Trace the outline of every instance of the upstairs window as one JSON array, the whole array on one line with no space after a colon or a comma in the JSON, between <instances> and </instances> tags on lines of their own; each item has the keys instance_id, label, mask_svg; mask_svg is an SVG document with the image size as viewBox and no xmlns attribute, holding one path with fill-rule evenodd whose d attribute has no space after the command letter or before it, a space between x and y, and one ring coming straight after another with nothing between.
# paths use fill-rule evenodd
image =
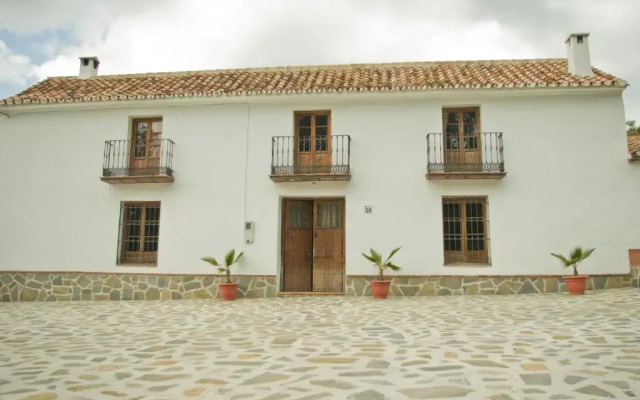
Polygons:
<instances>
[{"instance_id":1,"label":"upstairs window","mask_svg":"<svg viewBox=\"0 0 640 400\"><path fill-rule=\"evenodd\" d=\"M158 151L162 137L162 118L133 119L132 146L132 156L135 158L150 158L154 157L154 153Z\"/></svg>"},{"instance_id":2,"label":"upstairs window","mask_svg":"<svg viewBox=\"0 0 640 400\"><path fill-rule=\"evenodd\" d=\"M298 152L305 153L325 152L329 149L330 127L330 111L320 111L308 112L296 112L295 115L296 128L295 126Z\"/></svg>"},{"instance_id":3,"label":"upstairs window","mask_svg":"<svg viewBox=\"0 0 640 400\"><path fill-rule=\"evenodd\" d=\"M446 150L479 150L479 108L449 108L443 110L443 119L444 131L446 135Z\"/></svg>"}]
</instances>

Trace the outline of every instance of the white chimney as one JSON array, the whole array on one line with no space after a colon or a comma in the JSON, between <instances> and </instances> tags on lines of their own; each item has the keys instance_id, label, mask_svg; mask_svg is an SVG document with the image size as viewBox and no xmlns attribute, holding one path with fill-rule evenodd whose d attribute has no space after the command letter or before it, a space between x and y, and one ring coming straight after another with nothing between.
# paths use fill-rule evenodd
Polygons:
<instances>
[{"instance_id":1,"label":"white chimney","mask_svg":"<svg viewBox=\"0 0 640 400\"><path fill-rule=\"evenodd\" d=\"M566 43L568 63L568 73L583 76L593 76L591 65L588 41L589 33L574 33L569 35L565 42Z\"/></svg>"},{"instance_id":2,"label":"white chimney","mask_svg":"<svg viewBox=\"0 0 640 400\"><path fill-rule=\"evenodd\" d=\"M98 57L80 57L80 62L79 79L86 79L92 77L98 76L98 68L100 63Z\"/></svg>"}]
</instances>

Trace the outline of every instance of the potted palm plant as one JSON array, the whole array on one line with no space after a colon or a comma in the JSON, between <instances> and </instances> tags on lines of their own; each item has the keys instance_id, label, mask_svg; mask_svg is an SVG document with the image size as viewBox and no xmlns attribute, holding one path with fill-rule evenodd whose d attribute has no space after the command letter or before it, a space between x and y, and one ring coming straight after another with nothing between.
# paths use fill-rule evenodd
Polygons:
<instances>
[{"instance_id":1,"label":"potted palm plant","mask_svg":"<svg viewBox=\"0 0 640 400\"><path fill-rule=\"evenodd\" d=\"M383 259L382 255L373 249L370 249L370 254L361 253L364 257L375 265L379 269L378 279L370 282L374 298L377 299L386 299L388 296L389 288L391 281L384 281L384 271L386 268L396 271L401 268L391 262L391 258L400 250L400 246L392 251L386 259Z\"/></svg>"},{"instance_id":2,"label":"potted palm plant","mask_svg":"<svg viewBox=\"0 0 640 400\"><path fill-rule=\"evenodd\" d=\"M592 254L595 248L589 249L583 249L582 247L578 246L571 251L568 258L559 254L551 253L551 255L559 259L562 263L564 267L573 267L573 275L564 277L569 294L576 295L583 295L585 290L586 285L587 275L578 275L578 265Z\"/></svg>"},{"instance_id":3,"label":"potted palm plant","mask_svg":"<svg viewBox=\"0 0 640 400\"><path fill-rule=\"evenodd\" d=\"M244 253L242 252L236 255L235 249L231 249L225 256L224 260L224 264L221 265L214 257L203 257L200 259L216 267L217 267L220 272L225 274L225 283L220 283L218 287L221 295L222 299L226 301L235 300L237 296L237 291L238 283L231 282L231 276L230 267L238 262L242 257Z\"/></svg>"}]
</instances>

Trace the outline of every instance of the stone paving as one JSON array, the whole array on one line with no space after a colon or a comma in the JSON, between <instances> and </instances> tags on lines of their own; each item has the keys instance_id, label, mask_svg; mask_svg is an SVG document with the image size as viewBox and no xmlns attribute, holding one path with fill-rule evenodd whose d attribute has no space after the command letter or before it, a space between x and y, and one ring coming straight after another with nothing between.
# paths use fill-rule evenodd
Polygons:
<instances>
[{"instance_id":1,"label":"stone paving","mask_svg":"<svg viewBox=\"0 0 640 400\"><path fill-rule=\"evenodd\" d=\"M609 289L575 297L564 294L438 297L397 297L382 301L366 297L298 297L242 300L227 303L212 299L153 302L0 303L0 399L180 399L184 398L280 400L346 399L350 400L463 398L468 399L561 399L640 398L640 291L636 289Z\"/></svg>"}]
</instances>

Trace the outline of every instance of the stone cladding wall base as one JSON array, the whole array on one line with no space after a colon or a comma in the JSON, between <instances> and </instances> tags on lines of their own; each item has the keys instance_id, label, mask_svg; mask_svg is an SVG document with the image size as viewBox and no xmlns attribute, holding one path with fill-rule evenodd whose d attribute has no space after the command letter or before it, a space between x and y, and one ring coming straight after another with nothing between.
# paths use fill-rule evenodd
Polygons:
<instances>
[{"instance_id":1,"label":"stone cladding wall base","mask_svg":"<svg viewBox=\"0 0 640 400\"><path fill-rule=\"evenodd\" d=\"M171 300L220 298L217 285L225 279L219 275L170 275L72 273L62 272L0 272L0 302L41 301ZM562 276L391 276L390 296L488 295L567 292ZM239 283L238 298L267 298L277 296L277 277L273 275L236 275L232 280ZM640 288L640 266L632 266L630 274L589 276L587 290L633 287ZM371 296L370 282L375 276L347 276L345 294L349 296Z\"/></svg>"}]
</instances>

